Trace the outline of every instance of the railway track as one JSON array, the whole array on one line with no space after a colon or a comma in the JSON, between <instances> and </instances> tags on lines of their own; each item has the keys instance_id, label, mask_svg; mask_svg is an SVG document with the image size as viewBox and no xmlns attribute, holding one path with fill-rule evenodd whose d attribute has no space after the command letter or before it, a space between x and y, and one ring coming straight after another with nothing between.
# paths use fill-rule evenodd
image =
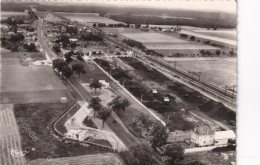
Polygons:
<instances>
[{"instance_id":1,"label":"railway track","mask_svg":"<svg viewBox=\"0 0 260 165\"><path fill-rule=\"evenodd\" d=\"M151 63L158 65L185 79L189 81L192 84L207 92L216 96L222 100L230 104L235 105L236 105L235 101L236 99L236 95L235 91L231 92L212 83L195 76L189 73L171 65L166 61L155 58L157 57L147 55L143 52L127 45L119 41L112 37L107 35L101 30L88 26L85 25L79 22L73 21L69 21L76 24L79 26L84 26L90 30L95 34L101 34L104 38L106 40L112 42L122 48L133 51L135 55L135 57L140 58L142 61L144 58L147 60ZM66 21L68 21L69 20L55 13L55 15Z\"/></svg>"}]
</instances>

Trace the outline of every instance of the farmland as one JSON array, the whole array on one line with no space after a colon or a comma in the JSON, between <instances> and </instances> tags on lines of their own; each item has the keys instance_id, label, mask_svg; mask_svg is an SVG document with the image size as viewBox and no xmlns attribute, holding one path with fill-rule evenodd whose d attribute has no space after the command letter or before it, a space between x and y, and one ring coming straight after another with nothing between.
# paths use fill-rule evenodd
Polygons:
<instances>
[{"instance_id":1,"label":"farmland","mask_svg":"<svg viewBox=\"0 0 260 165\"><path fill-rule=\"evenodd\" d=\"M174 37L170 37L164 34L156 33L147 33L143 32L145 33L123 33L121 34L131 39L144 43L144 44L148 42L148 43L152 42L156 42L171 43L183 43L187 42L187 41L179 39ZM157 38L156 39L156 40L153 39Z\"/></svg>"},{"instance_id":2,"label":"farmland","mask_svg":"<svg viewBox=\"0 0 260 165\"><path fill-rule=\"evenodd\" d=\"M233 57L227 58L215 58L217 57L209 58L210 57L201 58L201 60L194 58L170 58L165 57L164 59L168 61L171 61L172 65L176 60L176 66L188 72L195 72L197 75L200 71L201 73L201 78L205 79L219 86L224 88L226 85L230 87L231 86L236 85L236 72L237 68L236 63L236 58L231 58ZM208 65L209 69L205 70L202 66L202 62Z\"/></svg>"},{"instance_id":3,"label":"farmland","mask_svg":"<svg viewBox=\"0 0 260 165\"><path fill-rule=\"evenodd\" d=\"M103 28L104 33L105 32L112 33L119 35L118 39L131 39L137 41L141 43L148 49L153 50L165 56L184 57L194 57L194 50L202 50L209 51L213 56L217 50L220 48L209 45L205 45L203 42L192 41L188 38L181 38L179 33L175 32L168 33L164 32L142 32L141 30L129 28L115 29L117 28L111 29L113 28Z\"/></svg>"},{"instance_id":4,"label":"farmland","mask_svg":"<svg viewBox=\"0 0 260 165\"><path fill-rule=\"evenodd\" d=\"M83 23L94 23L96 22L108 24L113 24L113 23L115 24L120 23L122 22L115 21L105 17L100 17L98 13L77 13L61 12L56 12L56 13L73 21L77 21Z\"/></svg>"},{"instance_id":5,"label":"farmland","mask_svg":"<svg viewBox=\"0 0 260 165\"><path fill-rule=\"evenodd\" d=\"M29 15L25 12L16 12L6 11L2 11L0 12L1 18L2 19L3 19L13 16L27 16Z\"/></svg>"},{"instance_id":6,"label":"farmland","mask_svg":"<svg viewBox=\"0 0 260 165\"><path fill-rule=\"evenodd\" d=\"M2 69L1 74L2 78L1 85L1 102L5 97L10 101L7 103L34 103L41 102L45 103L50 102L60 102L61 97L66 97L69 101L74 99L60 79L56 76L50 66L22 66L19 61L19 53L3 53L2 51L1 57L1 61Z\"/></svg>"}]
</instances>

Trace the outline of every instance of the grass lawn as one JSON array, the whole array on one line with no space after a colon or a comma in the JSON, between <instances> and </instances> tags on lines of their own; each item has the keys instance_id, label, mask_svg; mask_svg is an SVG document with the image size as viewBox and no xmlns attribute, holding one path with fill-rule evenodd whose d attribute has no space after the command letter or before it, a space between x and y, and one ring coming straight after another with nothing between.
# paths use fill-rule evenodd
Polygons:
<instances>
[{"instance_id":1,"label":"grass lawn","mask_svg":"<svg viewBox=\"0 0 260 165\"><path fill-rule=\"evenodd\" d=\"M84 69L86 72L85 74L81 74L80 82L81 81L83 83L90 83L92 79L93 80L102 80L111 81L109 77L108 77L97 67L96 66L94 63L90 62L88 63L84 63ZM91 68L93 67L94 69Z\"/></svg>"},{"instance_id":2,"label":"grass lawn","mask_svg":"<svg viewBox=\"0 0 260 165\"><path fill-rule=\"evenodd\" d=\"M60 143L54 140L49 131L52 130L53 125L56 120L68 110L68 108L75 104L75 102L68 102L66 103L55 103L23 104L16 104L14 107L14 111L16 118L22 117L25 123L29 124L29 128L33 131L38 138L38 141L33 141L29 135L24 128L20 127L19 128L22 140L22 148L30 150L31 151L25 156L29 159L32 160L40 158L46 158L50 156L54 158L76 156L90 154L101 153L108 152L108 150L97 147L90 145L88 148L77 145ZM35 148L34 152L30 149Z\"/></svg>"},{"instance_id":3,"label":"grass lawn","mask_svg":"<svg viewBox=\"0 0 260 165\"><path fill-rule=\"evenodd\" d=\"M39 103L60 102L61 97L65 97L69 100L74 100L74 97L70 93L66 87L54 72L50 66L37 66L35 70L29 66L21 66L17 53L11 53L1 53L1 74L2 78L1 85L1 101L4 98L8 98L10 103Z\"/></svg>"},{"instance_id":4,"label":"grass lawn","mask_svg":"<svg viewBox=\"0 0 260 165\"><path fill-rule=\"evenodd\" d=\"M192 162L198 161L205 164L206 165L230 165L232 161L233 162L236 162L236 158L235 153L234 151L230 151L228 152L223 152L228 154L233 153L233 156L229 156L229 158L228 160L224 160L221 155L220 152L202 152L191 154L186 154L184 160L179 163L181 165L186 165Z\"/></svg>"}]
</instances>

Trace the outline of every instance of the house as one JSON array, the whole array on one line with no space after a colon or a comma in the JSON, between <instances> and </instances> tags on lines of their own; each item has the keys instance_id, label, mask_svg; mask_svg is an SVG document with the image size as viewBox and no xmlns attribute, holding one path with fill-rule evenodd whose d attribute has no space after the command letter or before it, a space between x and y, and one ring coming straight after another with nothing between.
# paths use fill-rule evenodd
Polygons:
<instances>
[{"instance_id":1,"label":"house","mask_svg":"<svg viewBox=\"0 0 260 165\"><path fill-rule=\"evenodd\" d=\"M70 40L69 38L70 42L75 42L79 40L75 38L70 38Z\"/></svg>"},{"instance_id":2,"label":"house","mask_svg":"<svg viewBox=\"0 0 260 165\"><path fill-rule=\"evenodd\" d=\"M226 131L219 131L215 132L215 146L227 146L228 144L228 140L235 140L236 138L236 136L233 130L228 130Z\"/></svg>"},{"instance_id":3,"label":"house","mask_svg":"<svg viewBox=\"0 0 260 165\"><path fill-rule=\"evenodd\" d=\"M169 97L165 96L164 99L165 102L169 102Z\"/></svg>"},{"instance_id":4,"label":"house","mask_svg":"<svg viewBox=\"0 0 260 165\"><path fill-rule=\"evenodd\" d=\"M102 84L102 89L109 88L109 83L104 80L99 80L99 83Z\"/></svg>"},{"instance_id":5,"label":"house","mask_svg":"<svg viewBox=\"0 0 260 165\"><path fill-rule=\"evenodd\" d=\"M133 51L128 51L127 49L127 55L133 56L131 55L133 55Z\"/></svg>"},{"instance_id":6,"label":"house","mask_svg":"<svg viewBox=\"0 0 260 165\"><path fill-rule=\"evenodd\" d=\"M202 147L203 146L213 145L214 143L214 132L207 126L201 126L199 127L194 129L194 130L191 135L191 142L197 145L198 146Z\"/></svg>"},{"instance_id":7,"label":"house","mask_svg":"<svg viewBox=\"0 0 260 165\"><path fill-rule=\"evenodd\" d=\"M153 89L152 92L153 94L157 94L157 92L158 94L157 89Z\"/></svg>"},{"instance_id":8,"label":"house","mask_svg":"<svg viewBox=\"0 0 260 165\"><path fill-rule=\"evenodd\" d=\"M76 130L72 129L73 130L69 130L65 135L66 137L72 139L82 141L87 137L86 131L82 130L78 129L80 130Z\"/></svg>"}]
</instances>

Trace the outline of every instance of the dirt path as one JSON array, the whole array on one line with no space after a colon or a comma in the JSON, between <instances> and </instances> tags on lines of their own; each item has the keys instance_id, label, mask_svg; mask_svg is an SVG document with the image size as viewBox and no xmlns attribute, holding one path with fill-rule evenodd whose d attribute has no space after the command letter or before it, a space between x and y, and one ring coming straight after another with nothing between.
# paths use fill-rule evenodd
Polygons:
<instances>
[{"instance_id":1,"label":"dirt path","mask_svg":"<svg viewBox=\"0 0 260 165\"><path fill-rule=\"evenodd\" d=\"M0 104L0 134L0 146L1 150L0 163L2 165L25 165L27 164L25 158L26 157L20 156L16 157L11 154L11 150L16 151L22 151L21 140L18 127L13 110L13 105L11 104Z\"/></svg>"}]
</instances>

